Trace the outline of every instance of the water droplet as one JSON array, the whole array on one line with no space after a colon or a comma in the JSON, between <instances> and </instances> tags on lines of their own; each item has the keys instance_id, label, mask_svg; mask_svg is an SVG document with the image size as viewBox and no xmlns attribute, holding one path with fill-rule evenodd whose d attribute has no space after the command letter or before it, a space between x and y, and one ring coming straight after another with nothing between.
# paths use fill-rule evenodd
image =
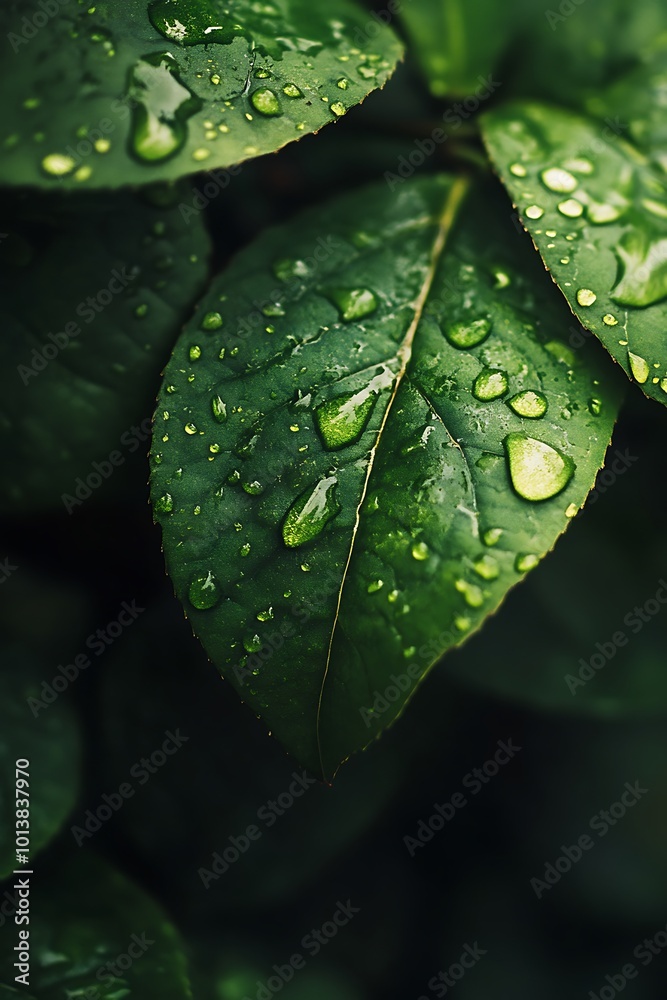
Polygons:
<instances>
[{"instance_id":1,"label":"water droplet","mask_svg":"<svg viewBox=\"0 0 667 1000\"><path fill-rule=\"evenodd\" d=\"M425 561L429 556L429 550L427 545L423 542L417 542L412 547L411 551L413 558L419 561Z\"/></svg>"},{"instance_id":2,"label":"water droplet","mask_svg":"<svg viewBox=\"0 0 667 1000\"><path fill-rule=\"evenodd\" d=\"M367 591L369 593L375 593L379 591L383 586L383 582L381 579L377 579L368 584Z\"/></svg>"},{"instance_id":3,"label":"water droplet","mask_svg":"<svg viewBox=\"0 0 667 1000\"><path fill-rule=\"evenodd\" d=\"M239 549L239 555L244 558L248 556L251 550L251 546L250 543L244 543Z\"/></svg>"},{"instance_id":4,"label":"water droplet","mask_svg":"<svg viewBox=\"0 0 667 1000\"><path fill-rule=\"evenodd\" d=\"M583 307L589 307L593 305L597 298L597 295L591 289L585 288L580 288L576 294L578 304Z\"/></svg>"},{"instance_id":5,"label":"water droplet","mask_svg":"<svg viewBox=\"0 0 667 1000\"><path fill-rule=\"evenodd\" d=\"M541 179L543 183L549 190L559 193L570 193L575 190L578 185L577 179L568 171L562 168L552 167L541 172Z\"/></svg>"},{"instance_id":6,"label":"water droplet","mask_svg":"<svg viewBox=\"0 0 667 1000\"><path fill-rule=\"evenodd\" d=\"M569 218L576 218L582 215L583 211L583 205L577 199L571 198L559 203L558 210L561 214Z\"/></svg>"},{"instance_id":7,"label":"water droplet","mask_svg":"<svg viewBox=\"0 0 667 1000\"><path fill-rule=\"evenodd\" d=\"M214 419L219 423L224 423L227 419L227 409L226 405L220 396L216 394L211 401L211 406Z\"/></svg>"},{"instance_id":8,"label":"water droplet","mask_svg":"<svg viewBox=\"0 0 667 1000\"><path fill-rule=\"evenodd\" d=\"M575 517L578 513L580 508L574 503L570 503L566 509L565 512L566 517L570 519Z\"/></svg>"},{"instance_id":9,"label":"water droplet","mask_svg":"<svg viewBox=\"0 0 667 1000\"><path fill-rule=\"evenodd\" d=\"M490 581L496 579L499 575L500 570L496 559L486 553L473 562L473 568L478 575L485 580Z\"/></svg>"},{"instance_id":10,"label":"water droplet","mask_svg":"<svg viewBox=\"0 0 667 1000\"><path fill-rule=\"evenodd\" d=\"M465 602L471 607L477 608L482 606L484 602L484 596L481 588L462 579L458 579L455 583L456 590L463 595Z\"/></svg>"},{"instance_id":11,"label":"water droplet","mask_svg":"<svg viewBox=\"0 0 667 1000\"><path fill-rule=\"evenodd\" d=\"M512 484L518 495L529 501L541 501L555 496L565 488L575 471L575 465L571 458L550 445L521 433L513 433L506 436L504 441Z\"/></svg>"},{"instance_id":12,"label":"water droplet","mask_svg":"<svg viewBox=\"0 0 667 1000\"><path fill-rule=\"evenodd\" d=\"M548 407L548 402L546 398L543 394L530 390L526 390L518 393L508 400L508 404L513 411L519 416L530 419L538 419L544 416Z\"/></svg>"},{"instance_id":13,"label":"water droplet","mask_svg":"<svg viewBox=\"0 0 667 1000\"><path fill-rule=\"evenodd\" d=\"M171 53L154 53L144 57L136 63L132 71L128 96L133 100L133 113L130 146L133 153L144 162L158 162L171 157L184 146L187 136L187 120L200 109L202 102L178 78L178 64Z\"/></svg>"},{"instance_id":14,"label":"water droplet","mask_svg":"<svg viewBox=\"0 0 667 1000\"><path fill-rule=\"evenodd\" d=\"M359 439L369 419L377 398L377 392L367 389L354 393L348 393L334 398L319 405L315 410L315 420L326 449L334 450L350 445Z\"/></svg>"},{"instance_id":15,"label":"water droplet","mask_svg":"<svg viewBox=\"0 0 667 1000\"><path fill-rule=\"evenodd\" d=\"M184 427L185 432L189 435L193 435L197 433L197 428L195 424L189 421Z\"/></svg>"},{"instance_id":16,"label":"water droplet","mask_svg":"<svg viewBox=\"0 0 667 1000\"><path fill-rule=\"evenodd\" d=\"M223 324L222 318L219 312L211 311L204 315L201 324L201 328L206 331L212 331L220 328Z\"/></svg>"},{"instance_id":17,"label":"water droplet","mask_svg":"<svg viewBox=\"0 0 667 1000\"><path fill-rule=\"evenodd\" d=\"M348 80L345 77L341 78L337 81L337 87L340 89L344 90L348 88L349 84Z\"/></svg>"},{"instance_id":18,"label":"water droplet","mask_svg":"<svg viewBox=\"0 0 667 1000\"><path fill-rule=\"evenodd\" d=\"M539 564L539 558L537 555L529 553L521 553L516 556L514 567L517 572L524 573L536 568Z\"/></svg>"},{"instance_id":19,"label":"water droplet","mask_svg":"<svg viewBox=\"0 0 667 1000\"><path fill-rule=\"evenodd\" d=\"M341 509L335 497L337 478L332 475L319 481L314 489L305 491L289 509L283 523L282 534L285 545L290 548L295 548L314 540L322 531L328 522L338 514Z\"/></svg>"},{"instance_id":20,"label":"water droplet","mask_svg":"<svg viewBox=\"0 0 667 1000\"><path fill-rule=\"evenodd\" d=\"M525 177L527 174L526 168L522 164L518 163L514 163L510 165L510 171L514 176L521 177Z\"/></svg>"},{"instance_id":21,"label":"water droplet","mask_svg":"<svg viewBox=\"0 0 667 1000\"><path fill-rule=\"evenodd\" d=\"M567 345L561 341L553 340L544 344L545 349L554 357L556 361L566 364L569 366L574 366L576 359L573 350Z\"/></svg>"},{"instance_id":22,"label":"water droplet","mask_svg":"<svg viewBox=\"0 0 667 1000\"><path fill-rule=\"evenodd\" d=\"M302 91L293 83L287 83L283 88L283 92L288 98L295 99L303 96Z\"/></svg>"},{"instance_id":23,"label":"water droplet","mask_svg":"<svg viewBox=\"0 0 667 1000\"><path fill-rule=\"evenodd\" d=\"M508 391L508 380L504 371L485 368L479 373L474 382L472 390L475 397L481 401L491 401L501 397Z\"/></svg>"},{"instance_id":24,"label":"water droplet","mask_svg":"<svg viewBox=\"0 0 667 1000\"><path fill-rule=\"evenodd\" d=\"M261 88L254 91L250 96L250 101L255 110L265 116L278 116L282 114L282 110L278 98L274 92L268 88Z\"/></svg>"},{"instance_id":25,"label":"water droplet","mask_svg":"<svg viewBox=\"0 0 667 1000\"><path fill-rule=\"evenodd\" d=\"M466 349L476 346L484 341L489 335L491 328L491 322L484 318L467 323L461 322L449 326L445 332L446 339L455 347L459 349Z\"/></svg>"},{"instance_id":26,"label":"water droplet","mask_svg":"<svg viewBox=\"0 0 667 1000\"><path fill-rule=\"evenodd\" d=\"M210 569L206 575L199 575L194 577L190 584L188 594L189 600L192 606L200 610L206 610L215 606L218 602L220 597L220 593L217 579Z\"/></svg>"},{"instance_id":27,"label":"water droplet","mask_svg":"<svg viewBox=\"0 0 667 1000\"><path fill-rule=\"evenodd\" d=\"M335 102L331 104L330 109L333 114L338 117L343 115L346 113L346 109L344 105L340 102Z\"/></svg>"},{"instance_id":28,"label":"water droplet","mask_svg":"<svg viewBox=\"0 0 667 1000\"><path fill-rule=\"evenodd\" d=\"M196 148L192 153L192 159L198 162L201 162L209 158L211 154L211 152L208 148L204 147Z\"/></svg>"},{"instance_id":29,"label":"water droplet","mask_svg":"<svg viewBox=\"0 0 667 1000\"><path fill-rule=\"evenodd\" d=\"M590 221L596 224L607 224L616 221L623 213L623 208L611 204L592 202L587 207L587 215Z\"/></svg>"},{"instance_id":30,"label":"water droplet","mask_svg":"<svg viewBox=\"0 0 667 1000\"><path fill-rule=\"evenodd\" d=\"M490 528L485 531L482 536L482 541L486 546L491 547L496 545L503 534L503 530L499 528Z\"/></svg>"},{"instance_id":31,"label":"water droplet","mask_svg":"<svg viewBox=\"0 0 667 1000\"><path fill-rule=\"evenodd\" d=\"M593 397L589 400L588 407L592 415L599 416L602 411L602 402L598 397Z\"/></svg>"},{"instance_id":32,"label":"water droplet","mask_svg":"<svg viewBox=\"0 0 667 1000\"><path fill-rule=\"evenodd\" d=\"M533 204L525 208L525 213L526 217L532 220L537 220L541 218L544 213L544 209L537 205Z\"/></svg>"},{"instance_id":33,"label":"water droplet","mask_svg":"<svg viewBox=\"0 0 667 1000\"><path fill-rule=\"evenodd\" d=\"M360 319L374 312L377 308L377 300L373 292L364 288L357 288L353 289L333 289L327 294L339 310L342 319L347 322Z\"/></svg>"},{"instance_id":34,"label":"water droplet","mask_svg":"<svg viewBox=\"0 0 667 1000\"><path fill-rule=\"evenodd\" d=\"M258 621L265 622L274 619L274 611L272 606L270 606L266 609L258 612L256 616Z\"/></svg>"},{"instance_id":35,"label":"water droplet","mask_svg":"<svg viewBox=\"0 0 667 1000\"><path fill-rule=\"evenodd\" d=\"M614 300L625 305L642 307L650 305L667 296L667 238L654 239L644 230L633 229L624 233L616 247L622 274L611 294Z\"/></svg>"},{"instance_id":36,"label":"water droplet","mask_svg":"<svg viewBox=\"0 0 667 1000\"><path fill-rule=\"evenodd\" d=\"M154 506L155 511L159 513L172 513L174 504L172 496L168 493L164 493L155 503Z\"/></svg>"},{"instance_id":37,"label":"water droplet","mask_svg":"<svg viewBox=\"0 0 667 1000\"><path fill-rule=\"evenodd\" d=\"M603 323L608 326L614 326L618 324L618 319L612 314L608 313L603 316Z\"/></svg>"},{"instance_id":38,"label":"water droplet","mask_svg":"<svg viewBox=\"0 0 667 1000\"><path fill-rule=\"evenodd\" d=\"M371 79L375 77L377 73L377 71L374 67L362 65L358 66L358 72L361 77L365 79Z\"/></svg>"},{"instance_id":39,"label":"water droplet","mask_svg":"<svg viewBox=\"0 0 667 1000\"><path fill-rule=\"evenodd\" d=\"M169 40L183 46L202 44L209 44L214 42L227 43L231 42L236 34L246 33L241 25L236 24L229 20L224 24L220 24L220 11L217 5L208 0L199 0L195 3L184 0L152 0L148 9L149 18L154 28Z\"/></svg>"},{"instance_id":40,"label":"water droplet","mask_svg":"<svg viewBox=\"0 0 667 1000\"><path fill-rule=\"evenodd\" d=\"M259 481L255 480L251 482L244 482L242 485L243 490L248 494L253 496L260 495L263 491L263 486Z\"/></svg>"},{"instance_id":41,"label":"water droplet","mask_svg":"<svg viewBox=\"0 0 667 1000\"><path fill-rule=\"evenodd\" d=\"M650 367L646 360L642 357L632 352L628 351L628 357L631 370L634 377L638 383L642 384L646 382L650 373Z\"/></svg>"},{"instance_id":42,"label":"water droplet","mask_svg":"<svg viewBox=\"0 0 667 1000\"><path fill-rule=\"evenodd\" d=\"M572 158L565 163L565 165L569 170L588 175L592 174L594 171L594 166L588 159L581 157Z\"/></svg>"},{"instance_id":43,"label":"water droplet","mask_svg":"<svg viewBox=\"0 0 667 1000\"><path fill-rule=\"evenodd\" d=\"M192 345L189 349L188 355L190 361L196 361L201 357L202 351L200 345Z\"/></svg>"},{"instance_id":44,"label":"water droplet","mask_svg":"<svg viewBox=\"0 0 667 1000\"><path fill-rule=\"evenodd\" d=\"M243 643L244 649L249 653L254 653L259 652L262 648L263 642L258 634L244 636Z\"/></svg>"},{"instance_id":45,"label":"water droplet","mask_svg":"<svg viewBox=\"0 0 667 1000\"><path fill-rule=\"evenodd\" d=\"M65 154L53 153L44 157L40 163L44 172L54 177L62 177L72 172L76 166L76 162L72 157Z\"/></svg>"}]
</instances>

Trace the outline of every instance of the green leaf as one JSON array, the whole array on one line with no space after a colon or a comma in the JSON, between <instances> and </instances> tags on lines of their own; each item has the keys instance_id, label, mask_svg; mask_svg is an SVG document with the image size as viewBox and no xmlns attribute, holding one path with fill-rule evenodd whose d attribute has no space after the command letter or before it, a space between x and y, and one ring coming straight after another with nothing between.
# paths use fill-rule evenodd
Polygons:
<instances>
[{"instance_id":1,"label":"green leaf","mask_svg":"<svg viewBox=\"0 0 667 1000\"><path fill-rule=\"evenodd\" d=\"M329 0L325 6L305 0L238 0L230 11L221 0L103 0L88 8L74 3L60 8L38 31L33 24L46 19L39 5L13 1L0 12L0 29L16 56L5 59L1 85L5 101L4 146L0 179L8 183L86 188L130 184L177 178L202 169L227 168L249 158L273 151L336 119L386 81L403 50L392 30L378 23L361 6L346 0ZM228 172L213 175L209 187L216 193L230 182Z\"/></svg>"},{"instance_id":2,"label":"green leaf","mask_svg":"<svg viewBox=\"0 0 667 1000\"><path fill-rule=\"evenodd\" d=\"M664 342L667 309L667 187L663 175L637 149L614 132L612 127L547 105L519 101L483 115L483 132L491 155L545 263L579 321L596 336L648 396L667 404L667 349ZM576 347L582 339L577 327L570 327L570 345Z\"/></svg>"},{"instance_id":3,"label":"green leaf","mask_svg":"<svg viewBox=\"0 0 667 1000\"><path fill-rule=\"evenodd\" d=\"M19 656L16 650L5 648L0 683L0 879L8 876L17 867L16 858L16 778L26 776L16 774L16 760L29 760L29 856L31 860L57 833L75 804L80 784L80 735L77 719L63 698L33 713L29 703L30 698L40 699L42 682L52 678L41 664L28 655Z\"/></svg>"},{"instance_id":4,"label":"green leaf","mask_svg":"<svg viewBox=\"0 0 667 1000\"><path fill-rule=\"evenodd\" d=\"M497 607L507 590L543 557L583 502L605 454L618 403L615 382L590 345L576 355L561 341L569 316L528 245L512 228L499 192L478 188L466 196L466 181L443 176L390 189L384 184L354 192L261 237L218 278L175 349L160 397L153 449L152 497L162 525L168 567L195 630L216 665L291 751L314 771L329 777L348 754L366 745L399 714L413 687L446 649L461 642ZM219 310L220 330L207 332L207 315ZM372 704L386 690L390 699L375 713Z\"/></svg>"},{"instance_id":5,"label":"green leaf","mask_svg":"<svg viewBox=\"0 0 667 1000\"><path fill-rule=\"evenodd\" d=\"M36 874L31 889L30 946L31 955L30 988L43 1000L92 997L116 1000L132 995L148 1000L192 1000L186 965L177 933L160 908L141 890L105 862L84 850ZM13 957L8 951L0 966L0 974L9 982L14 980Z\"/></svg>"},{"instance_id":6,"label":"green leaf","mask_svg":"<svg viewBox=\"0 0 667 1000\"><path fill-rule=\"evenodd\" d=\"M200 214L186 222L175 204L162 208L130 194L116 194L103 203L89 198L61 204L32 196L28 209L20 200L17 215L10 215L2 229L9 234L0 248L0 273L2 340L0 346L0 445L13 475L3 477L0 504L12 510L63 504L72 512L137 451L144 451L149 429L146 421L160 368L195 298L201 293L207 273L209 242ZM180 189L173 189L168 198L177 200ZM109 465L111 452L121 457ZM102 475L93 463L103 463Z\"/></svg>"}]
</instances>

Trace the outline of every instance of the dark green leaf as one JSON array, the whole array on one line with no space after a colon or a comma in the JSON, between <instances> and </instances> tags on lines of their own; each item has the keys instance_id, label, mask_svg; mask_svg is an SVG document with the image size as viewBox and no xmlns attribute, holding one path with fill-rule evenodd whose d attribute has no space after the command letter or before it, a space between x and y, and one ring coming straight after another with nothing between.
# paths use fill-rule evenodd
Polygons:
<instances>
[{"instance_id":1,"label":"dark green leaf","mask_svg":"<svg viewBox=\"0 0 667 1000\"><path fill-rule=\"evenodd\" d=\"M8 235L1 248L0 273L2 337L0 375L0 443L12 476L4 476L0 497L3 507L22 509L65 503L70 512L85 498L90 475L94 490L136 451L144 451L149 426L144 425L160 367L206 277L209 242L200 214L185 222L177 206L157 207L131 195L113 195L103 204L94 201L56 206L31 199L30 206L6 224ZM117 464L108 464L112 451L121 457ZM103 476L92 463L103 463ZM179 197L174 188L169 198Z\"/></svg>"},{"instance_id":2,"label":"dark green leaf","mask_svg":"<svg viewBox=\"0 0 667 1000\"><path fill-rule=\"evenodd\" d=\"M31 956L30 987L42 1000L91 997L115 1000L130 996L148 1000L192 1000L186 966L177 933L160 908L141 890L104 862L84 850L34 876L31 888L30 943ZM0 972L8 983L14 979L13 958L8 950L0 965Z\"/></svg>"},{"instance_id":3,"label":"dark green leaf","mask_svg":"<svg viewBox=\"0 0 667 1000\"><path fill-rule=\"evenodd\" d=\"M38 3L14 2L2 5L0 30L15 55L3 60L4 148L0 179L9 183L87 188L172 179L203 169L226 168L252 157L271 152L336 119L386 81L402 52L394 31L377 23L364 8L346 0L328 0L325 6L305 0L271 0L265 3L237 0L230 11L221 0L104 0L90 7L53 3L57 16L46 17ZM210 182L215 193L230 181L226 171Z\"/></svg>"},{"instance_id":4,"label":"dark green leaf","mask_svg":"<svg viewBox=\"0 0 667 1000\"><path fill-rule=\"evenodd\" d=\"M607 349L648 395L667 405L667 351L664 334L667 315L667 191L664 175L648 162L647 158L607 125L546 105L517 102L493 111L482 117L486 143L520 214L553 277L580 322L598 336ZM582 338L576 326L571 327L569 341L575 348Z\"/></svg>"},{"instance_id":5,"label":"dark green leaf","mask_svg":"<svg viewBox=\"0 0 667 1000\"><path fill-rule=\"evenodd\" d=\"M30 859L54 837L72 809L78 794L80 778L80 735L77 720L64 699L57 698L57 702L32 709L28 699L41 699L42 683L53 678L42 664L37 664L32 657L19 656L17 651L5 648L3 652L3 667L0 678L0 878L6 877L17 867L16 858L16 760L29 760L29 855Z\"/></svg>"},{"instance_id":6,"label":"dark green leaf","mask_svg":"<svg viewBox=\"0 0 667 1000\"><path fill-rule=\"evenodd\" d=\"M440 177L390 190L384 185L361 190L263 235L217 280L181 339L166 372L154 438L152 496L163 527L167 565L196 632L222 672L298 758L326 777L353 751L364 746L397 716L417 682L446 649L463 641L499 603L508 589L542 558L582 504L603 459L616 412L617 387L592 347L575 354L562 340L569 316L530 248L512 228L504 199L479 187L466 197L466 181ZM220 330L207 332L211 311L219 312ZM378 691L390 697L373 712Z\"/></svg>"}]
</instances>

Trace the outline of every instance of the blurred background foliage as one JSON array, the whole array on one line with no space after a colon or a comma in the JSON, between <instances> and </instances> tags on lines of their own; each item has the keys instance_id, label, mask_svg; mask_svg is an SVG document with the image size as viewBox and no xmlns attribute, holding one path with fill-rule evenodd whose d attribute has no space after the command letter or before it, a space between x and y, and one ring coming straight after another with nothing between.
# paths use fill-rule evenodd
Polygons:
<instances>
[{"instance_id":1,"label":"blurred background foliage","mask_svg":"<svg viewBox=\"0 0 667 1000\"><path fill-rule=\"evenodd\" d=\"M508 596L500 612L426 678L404 717L371 748L345 765L332 788L311 786L270 828L256 818L259 809L288 789L298 769L205 659L165 578L158 530L150 521L143 450L71 514L36 497L3 518L1 555L15 567L1 586L2 668L0 675L0 854L3 945L15 943L11 900L13 765L18 756L31 759L35 864L33 996L74 1000L85 996L188 997L182 953L187 959L193 995L204 1000L243 1000L296 952L304 935L330 918L339 900L350 899L361 911L282 991L287 1000L359 1000L435 996L428 980L457 961L466 942L487 952L455 988L459 1000L557 1000L597 994L633 955L633 949L667 924L667 609L660 611L574 695L565 680L620 628L625 616L654 596L667 569L663 495L666 410L631 391L610 448L637 459L582 511L549 558ZM410 56L386 87L335 125L274 155L250 163L207 209L214 270L267 225L337 191L380 176L443 116L438 96L470 87L469 71L496 72L509 90L579 105L596 89L641 66L642 54L667 26L665 5L588 0L552 28L540 4L510 4L518 25L492 34L495 4L478 1L465 8L471 47L480 42L459 82L428 54L422 57L434 98L425 92L417 59ZM146 610L53 703L33 717L26 700L85 648L87 637L116 618L123 600ZM465 775L493 756L498 740L510 740L523 749L412 857L403 841L459 790ZM530 884L612 804L636 780L649 792L539 899ZM78 847L71 830L129 779L136 793ZM124 976L101 983L95 971L126 949L132 934L147 931L156 943ZM204 889L198 872L255 822L262 837ZM667 954L661 954L623 989L628 1000L665 997ZM141 785L132 770L178 729L188 740ZM455 167L481 155L475 138L463 145L463 130L424 169ZM406 21L411 37L419 38L436 2L413 0ZM159 374L142 387L145 418ZM0 970L7 983L14 982L8 947ZM5 476L26 478L4 461Z\"/></svg>"}]
</instances>

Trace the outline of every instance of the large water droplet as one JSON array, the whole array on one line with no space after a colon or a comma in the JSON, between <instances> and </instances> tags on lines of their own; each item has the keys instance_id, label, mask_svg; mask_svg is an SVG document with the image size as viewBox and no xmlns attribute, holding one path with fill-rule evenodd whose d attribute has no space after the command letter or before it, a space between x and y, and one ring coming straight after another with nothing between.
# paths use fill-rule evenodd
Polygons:
<instances>
[{"instance_id":1,"label":"large water droplet","mask_svg":"<svg viewBox=\"0 0 667 1000\"><path fill-rule=\"evenodd\" d=\"M530 419L538 419L544 416L548 407L548 402L546 398L543 394L530 390L526 390L518 393L508 400L508 404L514 413L522 417Z\"/></svg>"},{"instance_id":2,"label":"large water droplet","mask_svg":"<svg viewBox=\"0 0 667 1000\"><path fill-rule=\"evenodd\" d=\"M280 116L282 111L279 100L274 92L268 88L261 88L254 91L250 97L250 101L255 110L267 117Z\"/></svg>"},{"instance_id":3,"label":"large water droplet","mask_svg":"<svg viewBox=\"0 0 667 1000\"><path fill-rule=\"evenodd\" d=\"M340 507L335 496L337 479L334 475L319 481L314 489L304 492L289 509L283 523L282 534L285 546L295 548L314 540L322 531L328 522L340 512Z\"/></svg>"},{"instance_id":4,"label":"large water droplet","mask_svg":"<svg viewBox=\"0 0 667 1000\"><path fill-rule=\"evenodd\" d=\"M508 389L508 379L504 371L486 368L481 371L476 378L473 384L473 393L476 398L481 401L491 401L500 397L506 393Z\"/></svg>"},{"instance_id":5,"label":"large water droplet","mask_svg":"<svg viewBox=\"0 0 667 1000\"><path fill-rule=\"evenodd\" d=\"M483 554L474 561L473 566L476 573L483 579L489 581L496 579L500 572L497 560L488 554Z\"/></svg>"},{"instance_id":6,"label":"large water droplet","mask_svg":"<svg viewBox=\"0 0 667 1000\"><path fill-rule=\"evenodd\" d=\"M576 199L573 198L562 201L558 206L558 211L563 215L569 218L576 218L582 215L583 211L583 205Z\"/></svg>"},{"instance_id":7,"label":"large water droplet","mask_svg":"<svg viewBox=\"0 0 667 1000\"><path fill-rule=\"evenodd\" d=\"M325 447L332 450L342 448L355 442L361 435L369 419L377 397L376 393L366 389L359 392L345 394L323 403L316 408L315 413L316 422Z\"/></svg>"},{"instance_id":8,"label":"large water droplet","mask_svg":"<svg viewBox=\"0 0 667 1000\"><path fill-rule=\"evenodd\" d=\"M550 445L521 433L513 433L506 436L504 441L512 484L518 495L530 501L541 501L555 496L565 488L575 471L575 464L572 459Z\"/></svg>"},{"instance_id":9,"label":"large water droplet","mask_svg":"<svg viewBox=\"0 0 667 1000\"><path fill-rule=\"evenodd\" d=\"M628 351L628 357L631 370L634 377L638 383L642 384L647 381L650 373L650 368L648 362L642 357L632 352Z\"/></svg>"},{"instance_id":10,"label":"large water droplet","mask_svg":"<svg viewBox=\"0 0 667 1000\"><path fill-rule=\"evenodd\" d=\"M576 178L568 171L561 168L554 167L545 169L541 174L541 179L543 183L549 190L559 193L570 193L576 189L578 182Z\"/></svg>"},{"instance_id":11,"label":"large water droplet","mask_svg":"<svg viewBox=\"0 0 667 1000\"><path fill-rule=\"evenodd\" d=\"M43 158L41 165L44 172L53 177L61 177L65 176L73 171L76 165L76 161L69 155L58 153L52 153Z\"/></svg>"},{"instance_id":12,"label":"large water droplet","mask_svg":"<svg viewBox=\"0 0 667 1000\"><path fill-rule=\"evenodd\" d=\"M346 322L363 318L376 310L378 304L374 293L368 289L358 288L354 289L333 289L328 294L331 299L340 311L341 317Z\"/></svg>"},{"instance_id":13,"label":"large water droplet","mask_svg":"<svg viewBox=\"0 0 667 1000\"><path fill-rule=\"evenodd\" d=\"M487 319L483 318L469 322L461 322L453 324L446 329L445 334L448 341L455 347L459 349L467 349L476 346L484 341L487 337L491 329L491 322Z\"/></svg>"},{"instance_id":14,"label":"large water droplet","mask_svg":"<svg viewBox=\"0 0 667 1000\"><path fill-rule=\"evenodd\" d=\"M621 275L611 294L614 300L625 305L642 307L650 305L667 296L667 238L654 238L644 230L633 229L623 234L617 246L617 250L621 271Z\"/></svg>"},{"instance_id":15,"label":"large water droplet","mask_svg":"<svg viewBox=\"0 0 667 1000\"><path fill-rule=\"evenodd\" d=\"M134 102L130 146L133 153L143 162L157 162L169 158L182 148L187 138L187 120L200 109L202 103L177 77L178 65L171 53L156 53L145 56L135 64L131 73L129 95Z\"/></svg>"},{"instance_id":16,"label":"large water droplet","mask_svg":"<svg viewBox=\"0 0 667 1000\"><path fill-rule=\"evenodd\" d=\"M210 570L204 575L198 575L194 577L190 584L188 594L190 603L197 609L204 610L212 608L218 601L220 597L220 592L218 582L213 572Z\"/></svg>"}]
</instances>

